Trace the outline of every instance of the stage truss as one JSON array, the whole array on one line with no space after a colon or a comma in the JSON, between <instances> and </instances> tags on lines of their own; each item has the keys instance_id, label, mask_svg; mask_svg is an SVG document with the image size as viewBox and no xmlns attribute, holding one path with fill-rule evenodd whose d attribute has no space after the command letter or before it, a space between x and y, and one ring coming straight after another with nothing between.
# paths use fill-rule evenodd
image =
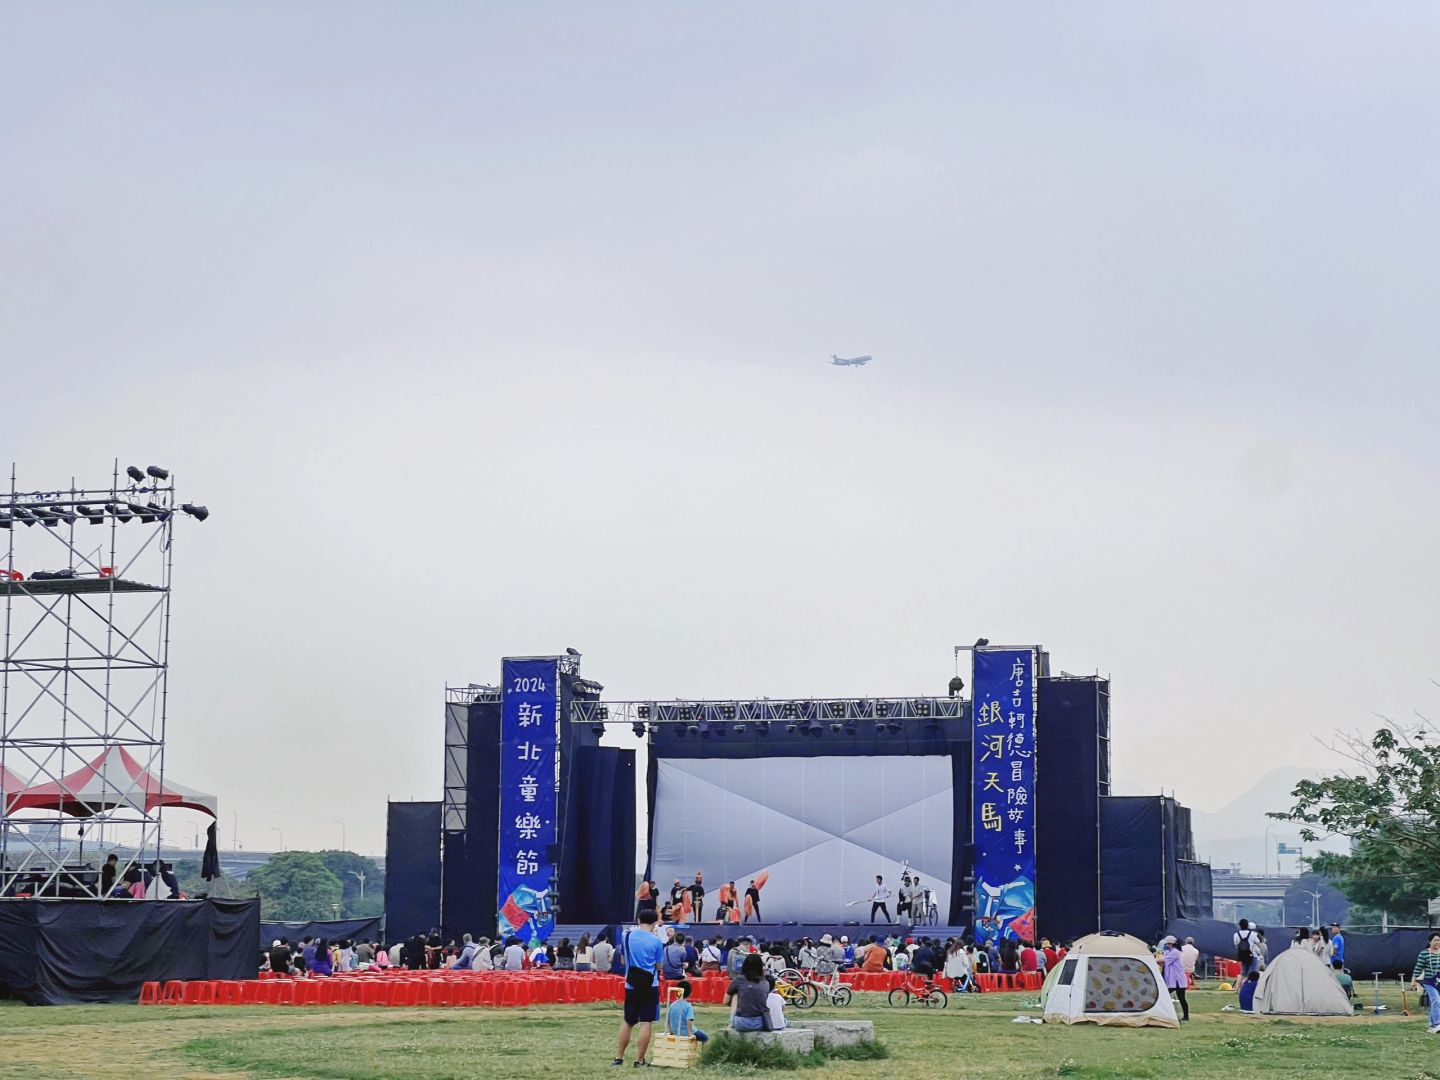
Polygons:
<instances>
[{"instance_id":1,"label":"stage truss","mask_svg":"<svg viewBox=\"0 0 1440 1080\"><path fill-rule=\"evenodd\" d=\"M874 725L874 730L898 733L908 724L937 724L945 720L969 720L970 701L959 697L887 697L883 698L807 698L803 699L626 701L574 701L570 709L570 722L591 725L598 736L611 725L629 727L637 737L655 730L655 725L685 725L690 734L705 735L743 734L751 725L778 725L788 732L822 733L828 727L837 733L864 723Z\"/></svg>"},{"instance_id":2,"label":"stage truss","mask_svg":"<svg viewBox=\"0 0 1440 1080\"><path fill-rule=\"evenodd\" d=\"M0 676L0 895L99 897L102 844L121 855L120 878L131 865L160 859L165 763L174 525L185 514L203 521L209 510L178 502L173 481L163 467L122 471L116 462L109 485L22 491L12 466L9 493L0 494L0 527L6 538L0 585L4 601L3 655ZM140 769L136 777L110 764L127 758ZM90 775L86 767L102 759L107 764ZM82 796L79 776L90 780Z\"/></svg>"}]
</instances>

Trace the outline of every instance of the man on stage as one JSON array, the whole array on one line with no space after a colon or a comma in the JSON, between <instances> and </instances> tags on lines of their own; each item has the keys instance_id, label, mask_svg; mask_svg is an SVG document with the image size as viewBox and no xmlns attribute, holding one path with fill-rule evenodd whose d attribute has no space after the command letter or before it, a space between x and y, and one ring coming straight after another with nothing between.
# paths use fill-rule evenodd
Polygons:
<instances>
[{"instance_id":1,"label":"man on stage","mask_svg":"<svg viewBox=\"0 0 1440 1080\"><path fill-rule=\"evenodd\" d=\"M760 892L755 879L751 879L745 893L745 906L744 921L749 923L752 913L757 923L763 922L760 912Z\"/></svg>"},{"instance_id":2,"label":"man on stage","mask_svg":"<svg viewBox=\"0 0 1440 1080\"><path fill-rule=\"evenodd\" d=\"M703 903L705 895L705 890L703 884L703 872L697 870L694 883L687 888L692 897L693 915L693 921L698 924L703 918Z\"/></svg>"},{"instance_id":3,"label":"man on stage","mask_svg":"<svg viewBox=\"0 0 1440 1080\"><path fill-rule=\"evenodd\" d=\"M875 924L877 911L884 914L884 920L887 924L892 921L887 905L888 900L891 895L891 891L883 882L883 876L876 875L876 887L871 896L871 905L870 922Z\"/></svg>"}]
</instances>

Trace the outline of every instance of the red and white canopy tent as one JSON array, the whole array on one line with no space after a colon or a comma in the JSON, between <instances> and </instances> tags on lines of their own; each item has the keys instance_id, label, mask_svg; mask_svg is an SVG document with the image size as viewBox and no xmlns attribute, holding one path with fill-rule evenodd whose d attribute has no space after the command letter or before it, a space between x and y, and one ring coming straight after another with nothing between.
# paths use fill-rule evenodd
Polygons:
<instances>
[{"instance_id":1,"label":"red and white canopy tent","mask_svg":"<svg viewBox=\"0 0 1440 1080\"><path fill-rule=\"evenodd\" d=\"M10 769L0 769L0 786L3 790L5 815L28 809L58 811L80 819L110 810L127 807L149 813L159 807L177 807L196 810L217 818L218 801L216 797L167 780L163 785L157 776L139 763L123 746L111 746L93 760L59 779L46 783L27 785Z\"/></svg>"}]
</instances>

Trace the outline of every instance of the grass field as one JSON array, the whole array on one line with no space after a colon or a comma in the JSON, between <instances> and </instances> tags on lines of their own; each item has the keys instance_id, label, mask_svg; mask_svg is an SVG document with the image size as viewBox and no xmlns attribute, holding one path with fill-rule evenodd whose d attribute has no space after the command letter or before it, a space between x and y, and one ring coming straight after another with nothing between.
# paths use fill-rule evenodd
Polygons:
<instances>
[{"instance_id":1,"label":"grass field","mask_svg":"<svg viewBox=\"0 0 1440 1080\"><path fill-rule=\"evenodd\" d=\"M618 1007L591 1005L508 1010L247 1007L191 1008L101 1006L42 1008L0 1007L0 1077L102 1079L141 1076L204 1078L318 1078L428 1080L456 1078L586 1078L609 1075ZM1387 1080L1440 1080L1440 1036L1428 1036L1424 1016L1402 1017L1398 991L1387 991L1388 1015L1329 1020L1267 1020L1219 1011L1234 994L1203 990L1192 993L1192 1021L1178 1032L1012 1024L1017 1015L1038 1015L1028 994L953 997L948 1010L890 1009L878 995L861 994L848 1010L815 1008L809 1015L870 1018L891 1055L882 1061L839 1061L791 1075L833 1078L952 1077L1021 1078L1055 1077L1199 1080L1244 1077L1383 1077ZM698 1007L701 1027L721 1028L725 1011ZM701 1076L757 1075L739 1068L705 1068Z\"/></svg>"}]
</instances>

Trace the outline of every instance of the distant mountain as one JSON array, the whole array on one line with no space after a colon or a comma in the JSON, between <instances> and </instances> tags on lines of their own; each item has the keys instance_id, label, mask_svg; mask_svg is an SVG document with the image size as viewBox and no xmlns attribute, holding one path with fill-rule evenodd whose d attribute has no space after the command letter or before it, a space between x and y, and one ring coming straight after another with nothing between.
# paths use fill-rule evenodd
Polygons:
<instances>
[{"instance_id":1,"label":"distant mountain","mask_svg":"<svg viewBox=\"0 0 1440 1080\"><path fill-rule=\"evenodd\" d=\"M1276 844L1282 842L1289 846L1301 846L1298 826L1269 820L1266 813L1287 810L1292 805L1291 792L1299 780L1319 777L1315 770L1290 767L1270 769L1250 790L1216 811L1192 809L1192 825L1198 854L1218 870L1238 863L1242 870L1249 873L1276 872ZM1305 845L1307 855L1319 849L1342 850L1348 849L1348 841L1338 839L1315 845ZM1279 871L1288 874L1298 872L1298 856L1279 855Z\"/></svg>"}]
</instances>

